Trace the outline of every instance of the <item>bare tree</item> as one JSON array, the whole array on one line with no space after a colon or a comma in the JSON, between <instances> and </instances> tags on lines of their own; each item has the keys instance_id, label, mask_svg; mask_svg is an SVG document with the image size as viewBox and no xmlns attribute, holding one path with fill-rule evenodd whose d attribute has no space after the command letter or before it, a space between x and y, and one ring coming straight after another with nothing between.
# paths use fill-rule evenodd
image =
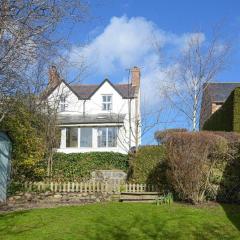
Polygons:
<instances>
[{"instance_id":1,"label":"bare tree","mask_svg":"<svg viewBox=\"0 0 240 240\"><path fill-rule=\"evenodd\" d=\"M42 0L38 1L32 0L2 0L0 8L0 123L4 118L5 114L11 111L10 101L13 105L17 98L29 93L33 89L33 85L29 87L29 83L34 81L32 71L40 61L48 63L54 59L62 57L61 53L67 42L67 34L63 37L57 37L56 32L61 23L69 21L73 22L85 20L87 12L87 4L81 0L69 1Z\"/></svg>"},{"instance_id":2,"label":"bare tree","mask_svg":"<svg viewBox=\"0 0 240 240\"><path fill-rule=\"evenodd\" d=\"M170 78L175 80L167 82L164 88L164 93L166 97L173 106L187 117L191 124L192 131L196 131L198 125L200 108L202 93L209 83L214 80L217 75L226 67L227 59L229 55L231 47L230 42L221 38L220 31L214 29L212 39L205 41L203 34L199 33L191 35L176 61L174 70L172 70L167 74L172 74Z\"/></svg>"}]
</instances>

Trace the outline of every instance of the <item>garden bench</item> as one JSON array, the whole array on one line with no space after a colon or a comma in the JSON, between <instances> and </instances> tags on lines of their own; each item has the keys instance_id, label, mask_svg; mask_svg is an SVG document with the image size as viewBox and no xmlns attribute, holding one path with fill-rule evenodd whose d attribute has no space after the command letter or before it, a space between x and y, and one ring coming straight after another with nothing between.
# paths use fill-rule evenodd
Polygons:
<instances>
[{"instance_id":1,"label":"garden bench","mask_svg":"<svg viewBox=\"0 0 240 240\"><path fill-rule=\"evenodd\" d=\"M120 197L120 201L123 202L154 202L158 199L159 195L159 192L121 192Z\"/></svg>"}]
</instances>

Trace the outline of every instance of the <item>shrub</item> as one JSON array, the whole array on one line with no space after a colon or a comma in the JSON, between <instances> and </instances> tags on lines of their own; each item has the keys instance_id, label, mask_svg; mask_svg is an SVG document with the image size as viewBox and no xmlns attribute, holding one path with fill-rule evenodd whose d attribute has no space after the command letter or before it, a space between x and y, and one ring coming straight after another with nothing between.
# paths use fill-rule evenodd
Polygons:
<instances>
[{"instance_id":1,"label":"shrub","mask_svg":"<svg viewBox=\"0 0 240 240\"><path fill-rule=\"evenodd\" d=\"M165 173L166 173L165 150L164 146L160 145L162 146L150 146L140 147L136 153L131 155L130 160L129 181L140 183L144 183L153 184L158 186L160 190L165 190L166 188L166 177Z\"/></svg>"},{"instance_id":2,"label":"shrub","mask_svg":"<svg viewBox=\"0 0 240 240\"><path fill-rule=\"evenodd\" d=\"M220 202L233 203L240 203L240 144L238 144L238 151L233 155L229 158L227 160L224 164L223 166L219 166L214 173L214 176L222 176L219 178L214 178L215 182L213 181L210 183L215 184L218 186L217 191L216 200ZM215 172L220 173L219 175L215 174L217 173Z\"/></svg>"},{"instance_id":3,"label":"shrub","mask_svg":"<svg viewBox=\"0 0 240 240\"><path fill-rule=\"evenodd\" d=\"M187 132L187 129L183 128L171 128L173 129L168 129L161 131L159 131L155 132L154 137L158 143L159 144L163 143L168 139L166 138L172 134L170 133L181 132Z\"/></svg>"},{"instance_id":4,"label":"shrub","mask_svg":"<svg viewBox=\"0 0 240 240\"><path fill-rule=\"evenodd\" d=\"M215 200L222 202L234 203L240 203L240 134L233 132L215 132L213 133L224 137L228 142L228 151L223 162L218 162L218 163L213 170L212 176L210 180L211 187L209 193L210 197Z\"/></svg>"},{"instance_id":5,"label":"shrub","mask_svg":"<svg viewBox=\"0 0 240 240\"><path fill-rule=\"evenodd\" d=\"M172 133L168 138L166 144L167 156L167 160L169 168L167 174L168 180L171 184L175 192L180 200L191 201L189 202L198 203L204 201L206 197L206 193L209 188L211 174L213 169L217 164L219 162L224 161L224 157L227 150L227 141L225 138L209 132L201 132L197 133L187 132L181 133Z\"/></svg>"},{"instance_id":6,"label":"shrub","mask_svg":"<svg viewBox=\"0 0 240 240\"><path fill-rule=\"evenodd\" d=\"M236 88L230 95L220 109L219 109L204 123L203 130L216 131L233 131L240 132L240 88Z\"/></svg>"},{"instance_id":7,"label":"shrub","mask_svg":"<svg viewBox=\"0 0 240 240\"><path fill-rule=\"evenodd\" d=\"M67 181L84 180L89 178L92 171L97 170L107 170L118 169L127 172L129 164L128 161L128 155L119 153L111 152L91 152L89 153L73 153L69 154L61 153L54 153L53 158L53 163L52 176L53 180L62 181Z\"/></svg>"},{"instance_id":8,"label":"shrub","mask_svg":"<svg viewBox=\"0 0 240 240\"><path fill-rule=\"evenodd\" d=\"M42 118L39 114L30 112L24 104L19 102L19 103L15 105L13 110L9 115L8 113L2 122L1 121L0 129L6 131L10 137L12 141L13 145L12 160L12 166L11 177L13 181L26 181L40 180L45 174L45 169L40 166L41 161L44 157L45 151L45 141L43 128L42 123Z\"/></svg>"}]
</instances>

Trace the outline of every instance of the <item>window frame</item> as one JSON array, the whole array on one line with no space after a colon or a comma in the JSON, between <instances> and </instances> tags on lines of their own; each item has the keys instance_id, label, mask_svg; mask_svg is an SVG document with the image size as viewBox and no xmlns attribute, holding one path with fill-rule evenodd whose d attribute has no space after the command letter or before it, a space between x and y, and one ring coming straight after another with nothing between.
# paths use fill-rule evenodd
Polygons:
<instances>
[{"instance_id":1,"label":"window frame","mask_svg":"<svg viewBox=\"0 0 240 240\"><path fill-rule=\"evenodd\" d=\"M80 128L79 135L80 133L79 142L79 147L82 148L92 148L93 146L93 128L91 127L80 127L79 130ZM91 129L91 146L82 146L81 141L82 133L82 129Z\"/></svg>"},{"instance_id":2,"label":"window frame","mask_svg":"<svg viewBox=\"0 0 240 240\"><path fill-rule=\"evenodd\" d=\"M65 112L66 110L67 105L66 102L66 96L60 96L59 105L60 112Z\"/></svg>"},{"instance_id":3,"label":"window frame","mask_svg":"<svg viewBox=\"0 0 240 240\"><path fill-rule=\"evenodd\" d=\"M117 145L118 133L118 127L98 127L97 130L97 147L100 148L116 148L118 144ZM105 139L106 145L104 146L100 146L99 141L99 129L105 129L106 131L106 141ZM116 138L115 143L115 145L113 146L109 146L109 129L113 129L111 128L115 129Z\"/></svg>"},{"instance_id":4,"label":"window frame","mask_svg":"<svg viewBox=\"0 0 240 240\"><path fill-rule=\"evenodd\" d=\"M113 98L112 94L103 94L102 97L102 110L105 111L111 111L112 109L113 102ZM109 96L111 100L107 100L107 99ZM104 98L105 96L106 100L104 102ZM104 109L104 106L106 106L106 109Z\"/></svg>"},{"instance_id":5,"label":"window frame","mask_svg":"<svg viewBox=\"0 0 240 240\"><path fill-rule=\"evenodd\" d=\"M66 148L78 148L79 144L78 146L79 138L79 130L78 129L80 128L76 127L67 127L66 130ZM69 146L71 145L70 142L69 138L70 134L69 136L70 133L67 133L71 130L69 129L76 129L77 131L77 137L76 146Z\"/></svg>"}]
</instances>

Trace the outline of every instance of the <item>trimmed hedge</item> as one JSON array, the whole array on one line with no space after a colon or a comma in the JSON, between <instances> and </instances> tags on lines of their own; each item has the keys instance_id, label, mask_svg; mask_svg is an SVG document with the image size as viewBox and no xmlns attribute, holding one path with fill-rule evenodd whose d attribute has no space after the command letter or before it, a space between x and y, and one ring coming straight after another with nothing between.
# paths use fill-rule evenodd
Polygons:
<instances>
[{"instance_id":1,"label":"trimmed hedge","mask_svg":"<svg viewBox=\"0 0 240 240\"><path fill-rule=\"evenodd\" d=\"M230 95L220 109L219 109L204 123L203 130L218 131L228 131L228 132L232 131L236 132L240 132L240 88L236 88Z\"/></svg>"},{"instance_id":2,"label":"trimmed hedge","mask_svg":"<svg viewBox=\"0 0 240 240\"><path fill-rule=\"evenodd\" d=\"M127 172L129 165L128 159L128 155L119 153L111 152L91 152L89 153L73 153L69 154L61 153L55 153L53 156L53 163L52 176L53 180L65 181L69 181L82 180L89 179L91 172L95 170L107 170L118 169Z\"/></svg>"},{"instance_id":3,"label":"trimmed hedge","mask_svg":"<svg viewBox=\"0 0 240 240\"><path fill-rule=\"evenodd\" d=\"M131 155L130 157L130 161L129 178L128 176L129 181L138 183L142 183L153 184L158 186L160 190L164 190L165 189L166 181L166 177L165 172L166 174L165 152L165 147L162 145L158 146L148 146L140 147L136 153Z\"/></svg>"}]
</instances>

